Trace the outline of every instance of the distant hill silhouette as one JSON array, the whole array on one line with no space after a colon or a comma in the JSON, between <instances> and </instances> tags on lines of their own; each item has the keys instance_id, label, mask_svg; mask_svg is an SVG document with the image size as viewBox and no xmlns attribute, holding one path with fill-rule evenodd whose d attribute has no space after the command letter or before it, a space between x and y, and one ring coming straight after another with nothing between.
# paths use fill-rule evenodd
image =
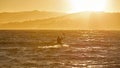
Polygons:
<instances>
[{"instance_id":1,"label":"distant hill silhouette","mask_svg":"<svg viewBox=\"0 0 120 68\"><path fill-rule=\"evenodd\" d=\"M68 30L66 29L70 30L75 29L86 30L90 29L99 30L120 30L120 13L106 13L102 12L96 13L98 12L94 13L90 13L84 12L83 13L79 13L69 14L64 16L60 16L53 18L38 20L29 21L19 22L9 23L1 25L0 28L2 29L6 28L7 29L64 29Z\"/></svg>"},{"instance_id":2,"label":"distant hill silhouette","mask_svg":"<svg viewBox=\"0 0 120 68\"><path fill-rule=\"evenodd\" d=\"M17 12L8 12L0 13L0 25L2 23L15 22L19 22L28 21L40 19L45 19L58 16L64 15L65 13L49 12L44 11L40 11L34 10L36 11L31 11Z\"/></svg>"}]
</instances>

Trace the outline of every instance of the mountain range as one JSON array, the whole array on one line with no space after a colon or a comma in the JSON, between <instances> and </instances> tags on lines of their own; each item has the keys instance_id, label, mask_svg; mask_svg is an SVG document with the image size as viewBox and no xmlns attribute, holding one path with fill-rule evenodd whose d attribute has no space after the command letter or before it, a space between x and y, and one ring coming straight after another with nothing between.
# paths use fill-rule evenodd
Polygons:
<instances>
[{"instance_id":1,"label":"mountain range","mask_svg":"<svg viewBox=\"0 0 120 68\"><path fill-rule=\"evenodd\" d=\"M37 12L35 11L31 13L29 12L26 12L26 14L28 13L29 16L26 15L21 13L20 14L18 13L20 16L17 16L22 19L20 20L17 18L13 17L9 17L12 19L13 18L13 20L9 20L11 21L9 21L5 18L7 22L8 22L10 23L5 23L0 25L0 29L32 29L49 30L120 30L120 13L113 13L97 12L84 12L69 14L62 13L48 12L43 12L40 14L37 10ZM17 19L16 21L14 18ZM14 21L13 23L13 21L14 19L15 23ZM36 12L36 16L35 14ZM2 17L1 15L0 17ZM22 15L24 16L21 16Z\"/></svg>"},{"instance_id":2,"label":"mountain range","mask_svg":"<svg viewBox=\"0 0 120 68\"><path fill-rule=\"evenodd\" d=\"M34 20L40 19L38 20L42 19L46 19L48 18L55 17L65 15L65 13L51 12L44 11L40 11L34 10L35 11L30 11L16 12L6 12L0 13L0 24L12 22L21 22Z\"/></svg>"}]
</instances>

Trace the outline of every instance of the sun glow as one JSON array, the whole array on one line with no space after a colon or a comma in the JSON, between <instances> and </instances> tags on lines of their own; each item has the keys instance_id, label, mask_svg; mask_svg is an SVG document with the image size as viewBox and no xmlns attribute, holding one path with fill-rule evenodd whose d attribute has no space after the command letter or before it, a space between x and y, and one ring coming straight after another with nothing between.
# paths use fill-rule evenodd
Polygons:
<instances>
[{"instance_id":1,"label":"sun glow","mask_svg":"<svg viewBox=\"0 0 120 68\"><path fill-rule=\"evenodd\" d=\"M70 0L70 2L72 10L69 11L69 13L81 12L85 11L96 12L105 11L107 4L107 0Z\"/></svg>"}]
</instances>

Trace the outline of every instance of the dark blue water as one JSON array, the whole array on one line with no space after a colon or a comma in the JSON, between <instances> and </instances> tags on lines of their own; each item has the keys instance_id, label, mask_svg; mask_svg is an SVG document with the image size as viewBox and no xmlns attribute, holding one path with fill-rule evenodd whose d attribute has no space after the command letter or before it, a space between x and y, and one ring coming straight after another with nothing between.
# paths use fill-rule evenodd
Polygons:
<instances>
[{"instance_id":1,"label":"dark blue water","mask_svg":"<svg viewBox=\"0 0 120 68\"><path fill-rule=\"evenodd\" d=\"M120 68L120 31L38 31L32 30L34 31L0 31L0 68ZM69 45L69 47L58 47L60 46L55 47L56 43L56 40L57 36L61 36L64 37L64 45Z\"/></svg>"}]
</instances>

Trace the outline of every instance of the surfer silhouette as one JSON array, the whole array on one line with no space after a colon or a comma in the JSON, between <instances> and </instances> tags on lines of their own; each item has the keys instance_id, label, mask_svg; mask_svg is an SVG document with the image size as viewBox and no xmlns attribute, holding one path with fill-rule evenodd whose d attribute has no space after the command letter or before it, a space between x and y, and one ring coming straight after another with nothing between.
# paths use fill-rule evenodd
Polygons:
<instances>
[{"instance_id":1,"label":"surfer silhouette","mask_svg":"<svg viewBox=\"0 0 120 68\"><path fill-rule=\"evenodd\" d=\"M58 36L56 40L57 44L57 46L64 47L69 47L69 45L64 44L63 40L65 39L65 34L61 35L63 36Z\"/></svg>"},{"instance_id":2,"label":"surfer silhouette","mask_svg":"<svg viewBox=\"0 0 120 68\"><path fill-rule=\"evenodd\" d=\"M57 38L57 44L63 45L62 44L63 38L59 36Z\"/></svg>"}]
</instances>

